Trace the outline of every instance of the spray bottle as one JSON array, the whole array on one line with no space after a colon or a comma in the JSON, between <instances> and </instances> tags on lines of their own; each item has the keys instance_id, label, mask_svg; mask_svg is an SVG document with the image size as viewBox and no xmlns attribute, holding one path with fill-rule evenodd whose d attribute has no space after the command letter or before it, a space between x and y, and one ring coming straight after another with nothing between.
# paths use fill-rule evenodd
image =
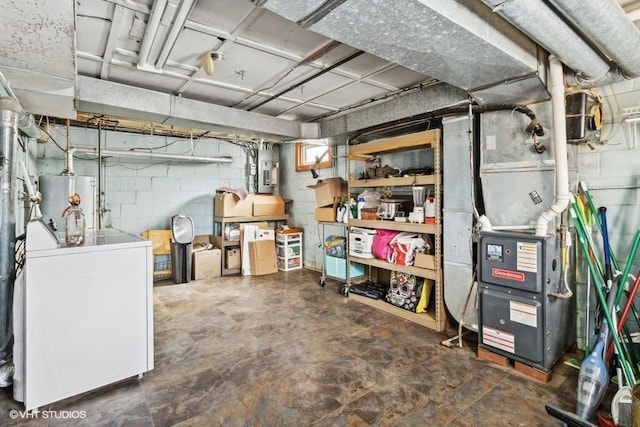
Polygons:
<instances>
[{"instance_id":1,"label":"spray bottle","mask_svg":"<svg viewBox=\"0 0 640 427\"><path fill-rule=\"evenodd\" d=\"M363 209L365 205L365 201L364 197L359 197L358 200L357 207L358 219L362 219L362 209Z\"/></svg>"}]
</instances>

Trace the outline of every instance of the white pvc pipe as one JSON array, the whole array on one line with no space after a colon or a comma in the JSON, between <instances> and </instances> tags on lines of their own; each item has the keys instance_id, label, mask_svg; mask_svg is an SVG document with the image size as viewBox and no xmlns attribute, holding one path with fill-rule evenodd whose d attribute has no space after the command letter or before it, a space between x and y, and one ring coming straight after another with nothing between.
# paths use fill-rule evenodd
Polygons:
<instances>
[{"instance_id":1,"label":"white pvc pipe","mask_svg":"<svg viewBox=\"0 0 640 427\"><path fill-rule=\"evenodd\" d=\"M159 27L161 18L164 12L168 0L156 0L146 26L138 59L138 66L142 67L146 64Z\"/></svg>"},{"instance_id":2,"label":"white pvc pipe","mask_svg":"<svg viewBox=\"0 0 640 427\"><path fill-rule=\"evenodd\" d=\"M180 5L178 10L174 18L173 24L166 38L154 68L160 69L163 68L174 45L179 35L182 30L194 3L194 0L183 0Z\"/></svg>"},{"instance_id":3,"label":"white pvc pipe","mask_svg":"<svg viewBox=\"0 0 640 427\"><path fill-rule=\"evenodd\" d=\"M502 226L491 226L492 230L497 231L501 231L520 230L530 230L534 229L534 225L504 225Z\"/></svg>"},{"instance_id":4,"label":"white pvc pipe","mask_svg":"<svg viewBox=\"0 0 640 427\"><path fill-rule=\"evenodd\" d=\"M212 157L185 155L177 154L140 151L123 150L105 149L101 149L101 155L103 156L124 157L154 159L160 159L182 161L200 163L232 163L234 158L228 157ZM71 148L72 152L86 153L87 154L98 155L98 149L95 147L89 147L78 146Z\"/></svg>"},{"instance_id":5,"label":"white pvc pipe","mask_svg":"<svg viewBox=\"0 0 640 427\"><path fill-rule=\"evenodd\" d=\"M551 206L538 217L535 227L535 236L546 236L548 232L548 223L567 208L570 196L569 188L567 148L565 105L565 94L563 65L556 56L549 56L549 73L551 86L554 146L556 178L555 186L556 190L555 200L552 206Z\"/></svg>"}]
</instances>

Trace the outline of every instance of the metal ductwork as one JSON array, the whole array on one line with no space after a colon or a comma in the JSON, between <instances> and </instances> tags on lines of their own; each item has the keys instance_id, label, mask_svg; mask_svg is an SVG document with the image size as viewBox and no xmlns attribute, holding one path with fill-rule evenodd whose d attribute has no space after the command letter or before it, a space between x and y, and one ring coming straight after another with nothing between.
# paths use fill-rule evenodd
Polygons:
<instances>
[{"instance_id":1,"label":"metal ductwork","mask_svg":"<svg viewBox=\"0 0 640 427\"><path fill-rule=\"evenodd\" d=\"M282 119L256 113L185 98L113 82L83 76L79 76L76 103L78 110L118 117L150 121L165 124L211 131L233 135L237 134L277 141L308 137L316 137L315 133L304 135L299 122Z\"/></svg>"},{"instance_id":2,"label":"metal ductwork","mask_svg":"<svg viewBox=\"0 0 640 427\"><path fill-rule=\"evenodd\" d=\"M18 134L18 120L21 109L20 105L12 98L3 96L0 100L0 158L0 263L0 359L4 359L11 334L9 327L9 322L12 303L11 299L13 282L15 270L15 230L16 226L15 211L15 196L16 150Z\"/></svg>"},{"instance_id":3,"label":"metal ductwork","mask_svg":"<svg viewBox=\"0 0 640 427\"><path fill-rule=\"evenodd\" d=\"M463 89L468 90L495 85L527 76L540 74L539 49L534 43L481 3L474 0L445 1L441 0L363 0L299 2L295 0L269 0L262 6L299 24L304 23L310 30L395 63ZM541 88L547 85L538 80L537 85Z\"/></svg>"},{"instance_id":4,"label":"metal ductwork","mask_svg":"<svg viewBox=\"0 0 640 427\"><path fill-rule=\"evenodd\" d=\"M562 62L576 72L588 78L597 78L609 72L609 65L554 12L540 1L522 0L481 0L495 12L506 19L512 24L530 37L552 54L560 58Z\"/></svg>"},{"instance_id":5,"label":"metal ductwork","mask_svg":"<svg viewBox=\"0 0 640 427\"><path fill-rule=\"evenodd\" d=\"M612 0L549 0L553 5L562 13L605 54L614 61L623 72L626 77L640 77L640 32L627 16L619 4Z\"/></svg>"}]
</instances>

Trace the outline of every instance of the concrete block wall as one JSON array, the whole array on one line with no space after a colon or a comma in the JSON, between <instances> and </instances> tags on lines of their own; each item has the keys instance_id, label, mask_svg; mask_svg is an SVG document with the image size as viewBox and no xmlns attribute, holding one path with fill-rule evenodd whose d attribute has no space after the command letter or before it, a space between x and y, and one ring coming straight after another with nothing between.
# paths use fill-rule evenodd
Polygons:
<instances>
[{"instance_id":1,"label":"concrete block wall","mask_svg":"<svg viewBox=\"0 0 640 427\"><path fill-rule=\"evenodd\" d=\"M148 229L169 229L171 216L180 213L190 216L194 222L196 234L211 234L213 230L213 196L218 187L246 188L246 156L242 148L227 142L209 138L193 141L193 154L200 156L232 156L233 162L229 164L208 164L158 160L115 158L106 158L105 165L104 182L102 186L103 199L113 227L137 235ZM102 143L104 148L125 150L132 149L153 149L153 151L177 154L191 154L192 141L188 139L154 136L114 131L102 131ZM38 144L36 162L38 174L58 174L64 169L64 154L50 141L45 144ZM71 146L98 146L98 131L94 129L72 128L70 134ZM75 157L92 160L74 159L74 169L77 174L98 177L98 163L93 157L78 153ZM51 135L63 148L66 144L66 131L64 127L55 127Z\"/></svg>"},{"instance_id":2,"label":"concrete block wall","mask_svg":"<svg viewBox=\"0 0 640 427\"><path fill-rule=\"evenodd\" d=\"M322 242L324 236L335 234L344 235L345 227L325 226L324 231L315 219L315 211L316 205L314 191L306 186L315 184L318 180L313 178L309 171L295 172L295 144L283 144L280 150L281 167L280 172L281 176L280 191L283 198L295 199L289 206L290 224L304 229L303 244L303 260L304 266L311 269L322 270L323 262ZM318 169L319 179L337 176L346 177L346 146L331 147L334 159L332 168Z\"/></svg>"},{"instance_id":3,"label":"concrete block wall","mask_svg":"<svg viewBox=\"0 0 640 427\"><path fill-rule=\"evenodd\" d=\"M603 126L601 132L602 144L596 144L593 150L585 145L579 145L579 179L587 184L597 206L606 206L610 241L612 247L621 265L627 258L635 233L640 227L640 123L625 122L624 108L640 107L640 79L622 81L596 89L603 99ZM631 270L634 275L640 267L640 254L637 254Z\"/></svg>"}]
</instances>

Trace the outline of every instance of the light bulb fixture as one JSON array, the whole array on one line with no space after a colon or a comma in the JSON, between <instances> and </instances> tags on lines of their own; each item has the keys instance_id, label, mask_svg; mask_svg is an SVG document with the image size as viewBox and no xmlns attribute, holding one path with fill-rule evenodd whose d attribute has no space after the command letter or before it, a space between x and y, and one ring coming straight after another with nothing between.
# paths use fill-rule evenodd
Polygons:
<instances>
[{"instance_id":1,"label":"light bulb fixture","mask_svg":"<svg viewBox=\"0 0 640 427\"><path fill-rule=\"evenodd\" d=\"M212 52L207 52L203 55L202 60L202 68L204 72L208 75L213 75L214 71L214 62L220 60L224 60L224 53L217 51L210 51Z\"/></svg>"},{"instance_id":2,"label":"light bulb fixture","mask_svg":"<svg viewBox=\"0 0 640 427\"><path fill-rule=\"evenodd\" d=\"M310 171L311 171L312 176L314 179L318 179L319 177L319 175L315 169L311 169Z\"/></svg>"}]
</instances>

